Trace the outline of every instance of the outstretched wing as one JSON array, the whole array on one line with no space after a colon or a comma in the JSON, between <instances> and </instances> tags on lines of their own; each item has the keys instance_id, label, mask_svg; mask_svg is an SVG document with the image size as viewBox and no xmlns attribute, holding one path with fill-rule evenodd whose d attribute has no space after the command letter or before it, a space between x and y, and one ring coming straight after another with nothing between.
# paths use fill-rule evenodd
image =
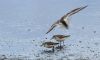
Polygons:
<instances>
[{"instance_id":1,"label":"outstretched wing","mask_svg":"<svg viewBox=\"0 0 100 60\"><path fill-rule=\"evenodd\" d=\"M56 27L56 23L54 23L47 32L46 34L47 34L52 30L54 30L52 29Z\"/></svg>"},{"instance_id":2,"label":"outstretched wing","mask_svg":"<svg viewBox=\"0 0 100 60\"><path fill-rule=\"evenodd\" d=\"M83 6L85 7L80 7L73 10L68 13L61 18L65 19L76 13L77 13L82 10L86 8L88 6Z\"/></svg>"}]
</instances>

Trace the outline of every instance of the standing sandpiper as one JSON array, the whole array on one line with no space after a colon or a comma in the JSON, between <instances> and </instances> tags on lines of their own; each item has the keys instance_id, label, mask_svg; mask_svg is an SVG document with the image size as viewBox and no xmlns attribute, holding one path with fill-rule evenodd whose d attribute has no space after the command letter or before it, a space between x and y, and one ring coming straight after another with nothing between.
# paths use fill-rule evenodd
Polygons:
<instances>
[{"instance_id":1,"label":"standing sandpiper","mask_svg":"<svg viewBox=\"0 0 100 60\"><path fill-rule=\"evenodd\" d=\"M88 6L84 6L82 7L81 7L74 9L60 18L60 19L53 24L52 24L51 28L45 33L47 34L57 26L62 26L66 28L67 30L69 27L69 17L78 12L82 10Z\"/></svg>"},{"instance_id":2,"label":"standing sandpiper","mask_svg":"<svg viewBox=\"0 0 100 60\"><path fill-rule=\"evenodd\" d=\"M45 42L40 46L43 46L47 48L52 48L53 53L54 51L54 47L60 43L50 42Z\"/></svg>"},{"instance_id":3,"label":"standing sandpiper","mask_svg":"<svg viewBox=\"0 0 100 60\"><path fill-rule=\"evenodd\" d=\"M55 35L50 39L54 39L59 42L60 42L60 47L61 45L61 43L62 41L64 46L64 40L69 37L71 36L69 35Z\"/></svg>"}]
</instances>

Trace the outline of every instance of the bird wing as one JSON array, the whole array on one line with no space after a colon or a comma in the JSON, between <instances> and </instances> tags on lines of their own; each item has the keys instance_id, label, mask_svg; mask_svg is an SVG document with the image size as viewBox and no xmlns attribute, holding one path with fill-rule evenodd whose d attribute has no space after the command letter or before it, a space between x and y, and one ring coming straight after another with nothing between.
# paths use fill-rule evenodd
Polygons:
<instances>
[{"instance_id":1,"label":"bird wing","mask_svg":"<svg viewBox=\"0 0 100 60\"><path fill-rule=\"evenodd\" d=\"M64 26L64 28L65 26L67 30L69 28L68 23L67 23L63 20L61 20L61 21Z\"/></svg>"},{"instance_id":2,"label":"bird wing","mask_svg":"<svg viewBox=\"0 0 100 60\"><path fill-rule=\"evenodd\" d=\"M86 8L88 6L83 6L85 7L80 7L72 10L61 18L65 19L64 20L74 14L77 13L82 10Z\"/></svg>"},{"instance_id":3,"label":"bird wing","mask_svg":"<svg viewBox=\"0 0 100 60\"><path fill-rule=\"evenodd\" d=\"M46 34L47 34L52 30L54 30L52 29L56 27L56 24L57 22L53 24L47 32Z\"/></svg>"}]
</instances>

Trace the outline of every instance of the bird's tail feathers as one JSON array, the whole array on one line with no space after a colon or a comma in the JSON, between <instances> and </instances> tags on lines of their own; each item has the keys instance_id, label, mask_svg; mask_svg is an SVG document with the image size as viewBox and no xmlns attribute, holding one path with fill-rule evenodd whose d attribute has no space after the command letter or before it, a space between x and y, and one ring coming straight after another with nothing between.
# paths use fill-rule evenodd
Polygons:
<instances>
[{"instance_id":1,"label":"bird's tail feathers","mask_svg":"<svg viewBox=\"0 0 100 60\"><path fill-rule=\"evenodd\" d=\"M66 35L65 37L67 38L71 36L72 35Z\"/></svg>"},{"instance_id":2,"label":"bird's tail feathers","mask_svg":"<svg viewBox=\"0 0 100 60\"><path fill-rule=\"evenodd\" d=\"M54 45L60 44L58 43L54 43Z\"/></svg>"}]
</instances>

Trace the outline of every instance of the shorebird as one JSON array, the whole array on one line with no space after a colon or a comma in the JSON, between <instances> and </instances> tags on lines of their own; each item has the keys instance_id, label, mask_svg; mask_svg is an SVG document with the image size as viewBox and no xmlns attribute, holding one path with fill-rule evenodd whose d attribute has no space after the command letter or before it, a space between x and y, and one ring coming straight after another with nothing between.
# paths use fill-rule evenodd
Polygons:
<instances>
[{"instance_id":1,"label":"shorebird","mask_svg":"<svg viewBox=\"0 0 100 60\"><path fill-rule=\"evenodd\" d=\"M43 46L47 48L52 48L53 53L54 51L54 47L60 43L50 42L45 42L40 46Z\"/></svg>"},{"instance_id":2,"label":"shorebird","mask_svg":"<svg viewBox=\"0 0 100 60\"><path fill-rule=\"evenodd\" d=\"M78 12L82 10L88 6L84 6L82 7L81 7L74 9L63 16L57 21L53 24L52 25L48 31L45 33L47 34L57 26L62 26L67 29L69 28L69 17Z\"/></svg>"},{"instance_id":3,"label":"shorebird","mask_svg":"<svg viewBox=\"0 0 100 60\"><path fill-rule=\"evenodd\" d=\"M64 40L69 37L71 36L69 35L54 35L51 39L51 40L54 39L59 42L60 42L60 47L61 45L61 43L62 41L64 46Z\"/></svg>"}]
</instances>

